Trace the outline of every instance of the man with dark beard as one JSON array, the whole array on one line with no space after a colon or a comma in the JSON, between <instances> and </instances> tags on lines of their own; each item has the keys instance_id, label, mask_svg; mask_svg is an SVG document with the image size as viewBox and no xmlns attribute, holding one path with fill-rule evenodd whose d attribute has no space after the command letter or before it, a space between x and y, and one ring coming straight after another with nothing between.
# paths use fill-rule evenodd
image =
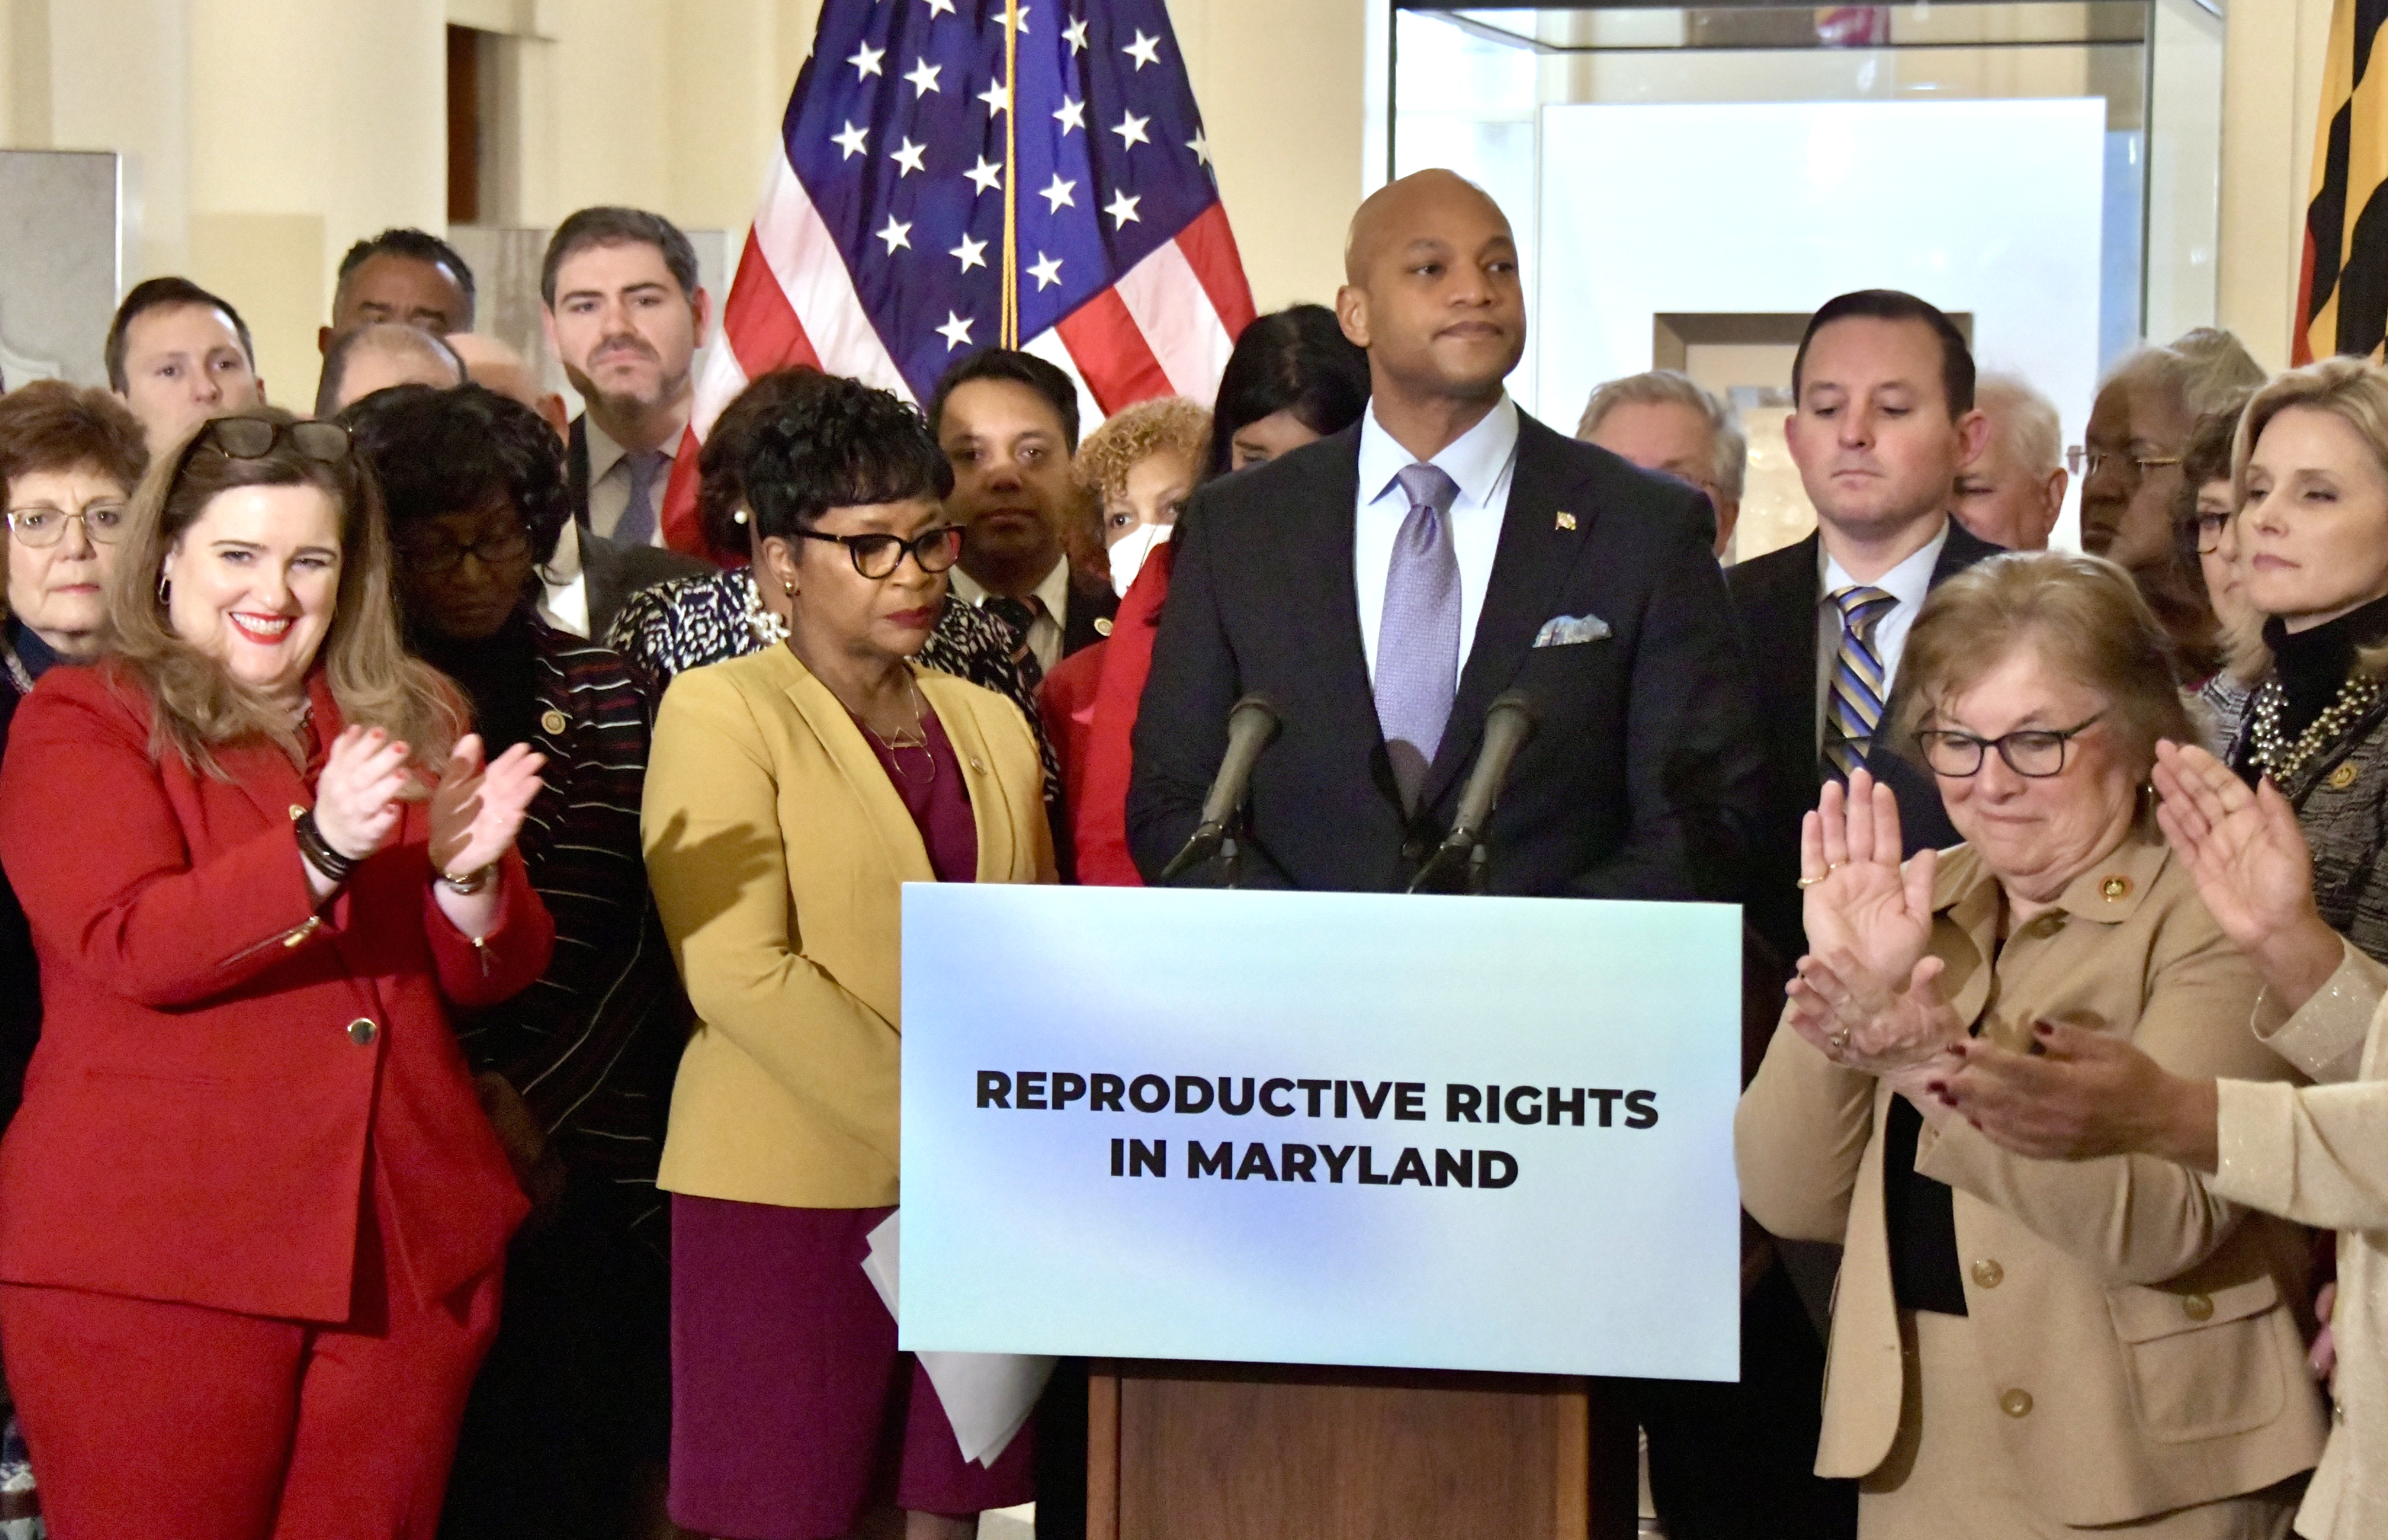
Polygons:
<instances>
[{"instance_id":1,"label":"man with dark beard","mask_svg":"<svg viewBox=\"0 0 2388 1540\"><path fill-rule=\"evenodd\" d=\"M692 359L709 321L710 299L699 284L694 249L683 233L660 215L626 208L598 207L577 211L557 227L544 258L541 285L545 333L587 410L570 427L570 473L576 520L595 533L626 544L661 543L659 516L667 483L687 425L692 399Z\"/></svg>"}]
</instances>

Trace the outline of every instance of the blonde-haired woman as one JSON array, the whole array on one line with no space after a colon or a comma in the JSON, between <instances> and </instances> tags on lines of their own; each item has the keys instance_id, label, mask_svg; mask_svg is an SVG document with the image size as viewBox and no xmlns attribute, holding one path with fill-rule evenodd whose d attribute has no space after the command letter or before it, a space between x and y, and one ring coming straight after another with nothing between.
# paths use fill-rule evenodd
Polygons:
<instances>
[{"instance_id":1,"label":"blonde-haired woman","mask_svg":"<svg viewBox=\"0 0 2388 1540\"><path fill-rule=\"evenodd\" d=\"M1800 879L1809 942L1784 1020L1735 1118L1744 1205L1771 1233L1847 1245L1835 1299L1818 1473L1861 1479L1860 1534L1868 1539L2060 1535L2079 1528L2180 1540L2279 1536L2322 1443L2323 1417L2304 1372L2297 1307L2306 1296L2302 1234L2229 1202L2195 1171L2142 1155L2073 1164L2016 1157L1951 1114L1937 1089L1973 1037L2026 1044L2051 1022L2125 1040L2179 1075L2263 1080L2288 1074L2243 1028L2261 985L2158 835L2142 795L2158 744L2189 726L2159 623L2119 567L2093 557L2041 553L1997 557L1935 589L1908 637L1893 719L1930 768L1963 846L1900 866L1896 800L1863 775L1829 786L1804 827Z\"/></svg>"},{"instance_id":2,"label":"blonde-haired woman","mask_svg":"<svg viewBox=\"0 0 2388 1540\"><path fill-rule=\"evenodd\" d=\"M0 1333L52 1533L76 1536L430 1536L467 1387L494 1329L503 1248L526 1204L451 1038L445 1007L493 1003L528 985L546 966L553 931L512 847L540 763L525 750L484 766L443 682L400 649L376 497L341 427L262 410L205 422L151 469L131 509L110 593L111 655L91 668L53 670L18 709L0 787L0 856L25 903L41 962L46 1017L20 1111L0 1148Z\"/></svg>"},{"instance_id":3,"label":"blonde-haired woman","mask_svg":"<svg viewBox=\"0 0 2388 1540\"><path fill-rule=\"evenodd\" d=\"M2240 422L2234 459L2238 510L2233 528L2246 600L2266 620L2262 635L2273 656L2273 670L2255 693L2233 766L2247 779L2268 778L2290 802L2313 854L2316 905L2327 923L2375 960L2388 957L2388 375L2355 359L2335 359L2280 376L2253 398Z\"/></svg>"}]
</instances>

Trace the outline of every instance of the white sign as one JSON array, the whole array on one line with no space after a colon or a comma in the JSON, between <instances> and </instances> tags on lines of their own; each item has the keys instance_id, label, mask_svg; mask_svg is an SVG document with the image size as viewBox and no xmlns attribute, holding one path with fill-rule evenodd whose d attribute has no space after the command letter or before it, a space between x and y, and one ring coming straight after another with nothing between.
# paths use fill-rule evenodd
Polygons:
<instances>
[{"instance_id":1,"label":"white sign","mask_svg":"<svg viewBox=\"0 0 2388 1540\"><path fill-rule=\"evenodd\" d=\"M904 910L903 1347L914 1349L1732 1380L1738 1377L1738 1198L1732 1159L1732 1114L1739 1088L1740 920L1734 907L1569 900L909 884Z\"/></svg>"}]
</instances>

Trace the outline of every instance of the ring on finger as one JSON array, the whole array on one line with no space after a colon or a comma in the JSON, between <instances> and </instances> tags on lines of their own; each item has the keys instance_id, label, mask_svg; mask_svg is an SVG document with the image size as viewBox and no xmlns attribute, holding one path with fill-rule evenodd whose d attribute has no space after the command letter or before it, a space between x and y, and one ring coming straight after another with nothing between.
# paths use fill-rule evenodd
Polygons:
<instances>
[{"instance_id":1,"label":"ring on finger","mask_svg":"<svg viewBox=\"0 0 2388 1540\"><path fill-rule=\"evenodd\" d=\"M1837 1054L1846 1050L1849 1042L1850 1033L1848 1028L1843 1027L1830 1034L1827 1040L1833 1052Z\"/></svg>"}]
</instances>

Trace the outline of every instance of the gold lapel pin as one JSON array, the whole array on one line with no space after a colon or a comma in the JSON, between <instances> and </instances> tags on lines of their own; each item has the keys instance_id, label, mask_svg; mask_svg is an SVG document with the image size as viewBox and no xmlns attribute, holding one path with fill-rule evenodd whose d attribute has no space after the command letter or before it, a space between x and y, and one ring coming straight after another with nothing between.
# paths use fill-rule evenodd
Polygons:
<instances>
[{"instance_id":1,"label":"gold lapel pin","mask_svg":"<svg viewBox=\"0 0 2388 1540\"><path fill-rule=\"evenodd\" d=\"M2358 777L2360 767L2350 761L2342 763L2331 770L2326 778L2325 784L2331 790L2344 790L2352 785Z\"/></svg>"},{"instance_id":2,"label":"gold lapel pin","mask_svg":"<svg viewBox=\"0 0 2388 1540\"><path fill-rule=\"evenodd\" d=\"M2132 889L2131 880L2126 875L2115 874L2104 878L2101 885L2102 895L2109 901L2118 901L2128 896Z\"/></svg>"},{"instance_id":3,"label":"gold lapel pin","mask_svg":"<svg viewBox=\"0 0 2388 1540\"><path fill-rule=\"evenodd\" d=\"M1569 512L1560 511L1556 515L1556 529L1561 531L1574 531L1577 528L1576 515Z\"/></svg>"}]
</instances>

